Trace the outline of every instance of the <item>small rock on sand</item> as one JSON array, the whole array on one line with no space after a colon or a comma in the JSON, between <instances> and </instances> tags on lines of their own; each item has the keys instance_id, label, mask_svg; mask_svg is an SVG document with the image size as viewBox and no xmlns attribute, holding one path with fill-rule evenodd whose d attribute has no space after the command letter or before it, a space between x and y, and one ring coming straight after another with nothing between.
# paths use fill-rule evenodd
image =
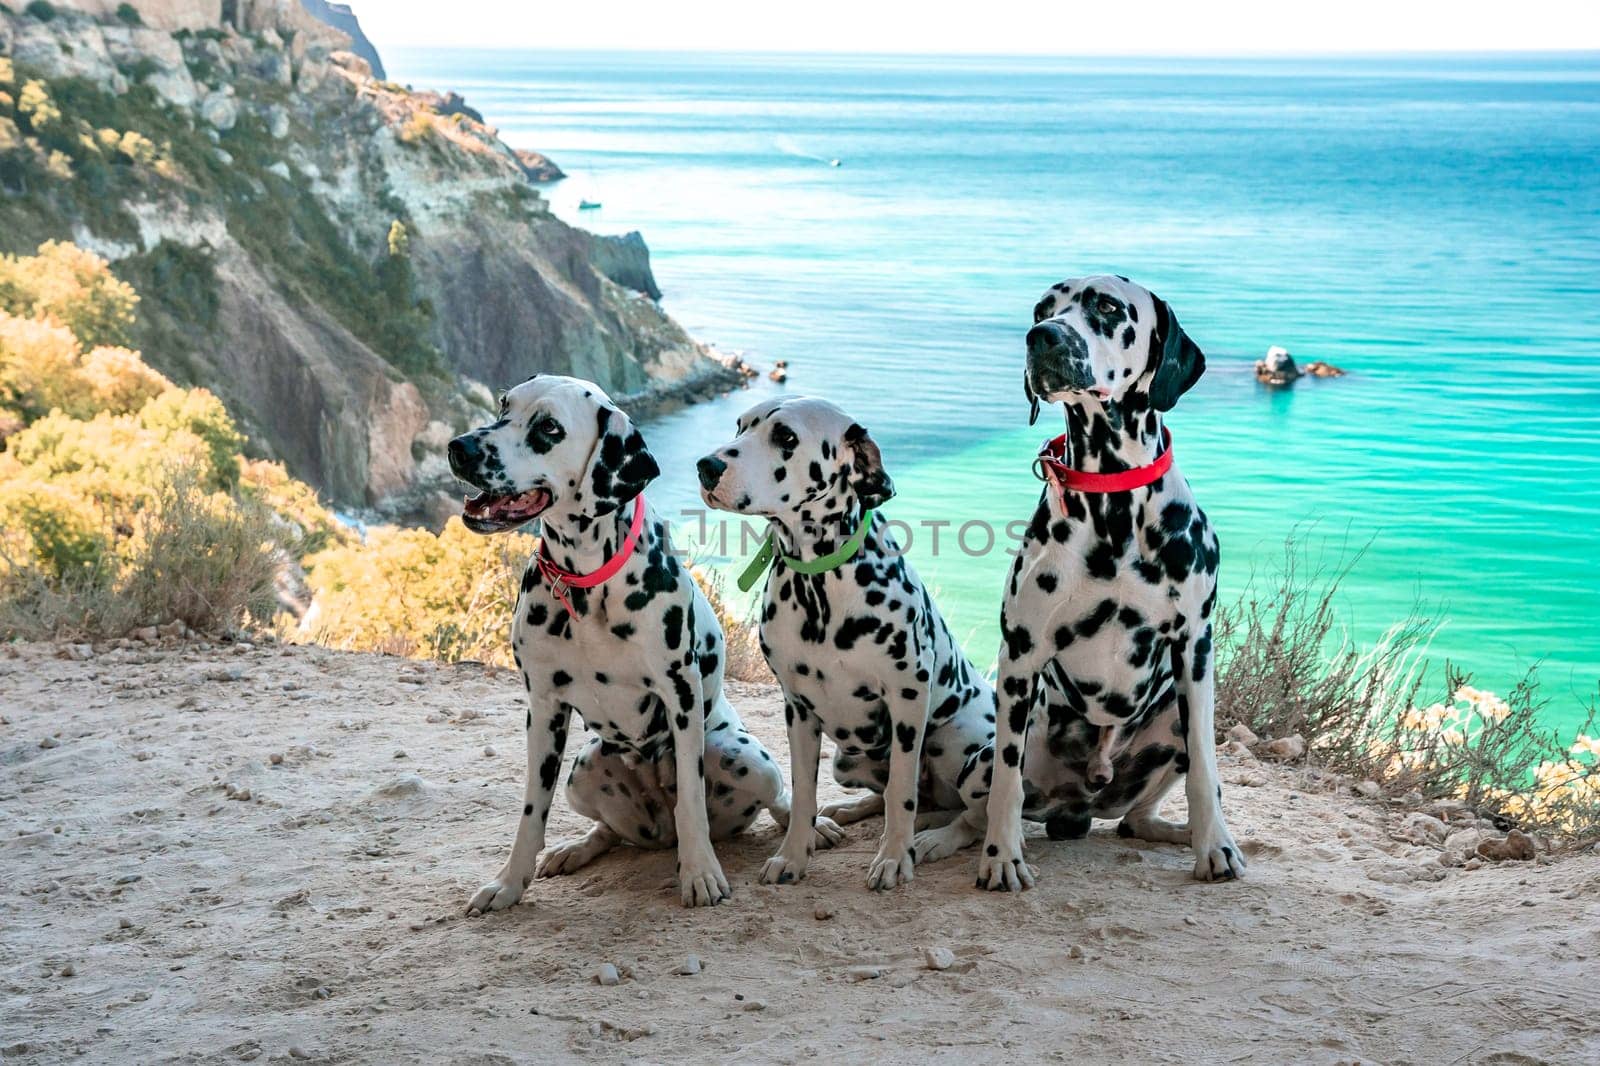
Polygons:
<instances>
[{"instance_id":1,"label":"small rock on sand","mask_svg":"<svg viewBox=\"0 0 1600 1066\"><path fill-rule=\"evenodd\" d=\"M928 969L938 971L948 970L955 962L954 953L948 948L941 946L935 946L924 949L924 963Z\"/></svg>"},{"instance_id":2,"label":"small rock on sand","mask_svg":"<svg viewBox=\"0 0 1600 1066\"><path fill-rule=\"evenodd\" d=\"M815 907L814 914L814 918L818 921L826 921L832 919L835 913L832 908L824 904L819 904Z\"/></svg>"},{"instance_id":3,"label":"small rock on sand","mask_svg":"<svg viewBox=\"0 0 1600 1066\"><path fill-rule=\"evenodd\" d=\"M880 978L884 972L882 967L869 965L858 965L847 968L845 976L852 982L858 982Z\"/></svg>"},{"instance_id":4,"label":"small rock on sand","mask_svg":"<svg viewBox=\"0 0 1600 1066\"><path fill-rule=\"evenodd\" d=\"M1492 861L1530 861L1536 857L1537 851L1533 837L1521 831L1513 829L1505 838L1486 840L1479 843L1476 850L1478 855Z\"/></svg>"},{"instance_id":5,"label":"small rock on sand","mask_svg":"<svg viewBox=\"0 0 1600 1066\"><path fill-rule=\"evenodd\" d=\"M690 976L699 974L702 969L701 963L697 956L691 954L687 956L677 969L676 973L680 975Z\"/></svg>"},{"instance_id":6,"label":"small rock on sand","mask_svg":"<svg viewBox=\"0 0 1600 1066\"><path fill-rule=\"evenodd\" d=\"M755 1012L764 1011L767 1005L764 1000L753 999L744 1003L742 1009L747 1012Z\"/></svg>"},{"instance_id":7,"label":"small rock on sand","mask_svg":"<svg viewBox=\"0 0 1600 1066\"><path fill-rule=\"evenodd\" d=\"M617 967L611 963L604 963L599 966L594 975L594 981L603 986L615 986L619 984L621 979Z\"/></svg>"},{"instance_id":8,"label":"small rock on sand","mask_svg":"<svg viewBox=\"0 0 1600 1066\"><path fill-rule=\"evenodd\" d=\"M1259 742L1259 737L1249 727L1242 723L1238 723L1227 730L1226 736L1231 740L1249 747Z\"/></svg>"},{"instance_id":9,"label":"small rock on sand","mask_svg":"<svg viewBox=\"0 0 1600 1066\"><path fill-rule=\"evenodd\" d=\"M1403 839L1420 844L1443 844L1450 834L1449 828L1443 821L1418 811L1407 816L1402 823L1399 834Z\"/></svg>"},{"instance_id":10,"label":"small rock on sand","mask_svg":"<svg viewBox=\"0 0 1600 1066\"><path fill-rule=\"evenodd\" d=\"M1368 780L1364 780L1355 786L1355 790L1364 797L1371 799L1377 799L1381 794L1381 787L1376 781Z\"/></svg>"},{"instance_id":11,"label":"small rock on sand","mask_svg":"<svg viewBox=\"0 0 1600 1066\"><path fill-rule=\"evenodd\" d=\"M1269 742L1264 746L1264 751L1269 757L1283 761L1292 761L1303 756L1306 750L1306 744L1303 738L1297 734L1292 734Z\"/></svg>"}]
</instances>

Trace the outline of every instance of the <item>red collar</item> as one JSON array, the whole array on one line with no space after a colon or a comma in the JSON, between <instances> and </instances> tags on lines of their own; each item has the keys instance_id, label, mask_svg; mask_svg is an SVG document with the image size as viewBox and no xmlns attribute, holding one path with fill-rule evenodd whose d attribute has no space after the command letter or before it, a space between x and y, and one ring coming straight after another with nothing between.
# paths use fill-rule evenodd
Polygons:
<instances>
[{"instance_id":1,"label":"red collar","mask_svg":"<svg viewBox=\"0 0 1600 1066\"><path fill-rule=\"evenodd\" d=\"M618 573L632 555L644 526L645 502L642 494L637 497L630 529L619 552L597 569L588 574L577 574L564 570L548 560L543 553L543 543L533 560L541 574L549 585L551 594L562 603L570 615L576 614L566 592L568 588L590 588L600 585Z\"/></svg>"},{"instance_id":2,"label":"red collar","mask_svg":"<svg viewBox=\"0 0 1600 1066\"><path fill-rule=\"evenodd\" d=\"M1170 470L1173 460L1172 438L1169 430L1162 426L1164 450L1155 461L1147 465L1115 473L1093 473L1076 470L1065 463L1066 433L1044 442L1034 462L1034 472L1037 477L1054 485L1059 493L1070 491L1101 494L1130 491L1147 486L1160 479Z\"/></svg>"}]
</instances>

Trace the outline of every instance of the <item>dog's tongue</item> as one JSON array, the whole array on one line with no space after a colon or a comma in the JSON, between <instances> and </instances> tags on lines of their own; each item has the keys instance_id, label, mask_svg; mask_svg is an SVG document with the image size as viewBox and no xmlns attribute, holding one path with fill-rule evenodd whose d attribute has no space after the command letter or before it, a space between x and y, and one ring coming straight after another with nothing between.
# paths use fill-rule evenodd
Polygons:
<instances>
[{"instance_id":1,"label":"dog's tongue","mask_svg":"<svg viewBox=\"0 0 1600 1066\"><path fill-rule=\"evenodd\" d=\"M506 520L529 519L536 516L547 504L550 496L542 490L534 490L520 495L497 495L483 492L464 500L464 513L474 518L494 520Z\"/></svg>"}]
</instances>

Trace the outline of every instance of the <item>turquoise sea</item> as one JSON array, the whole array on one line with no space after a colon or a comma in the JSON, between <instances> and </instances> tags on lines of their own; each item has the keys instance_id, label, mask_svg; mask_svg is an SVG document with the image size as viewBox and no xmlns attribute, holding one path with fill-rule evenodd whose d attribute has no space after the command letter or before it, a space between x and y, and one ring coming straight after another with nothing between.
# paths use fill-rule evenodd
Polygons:
<instances>
[{"instance_id":1,"label":"turquoise sea","mask_svg":"<svg viewBox=\"0 0 1600 1066\"><path fill-rule=\"evenodd\" d=\"M765 364L789 360L788 392L828 395L873 429L901 491L890 514L909 523L948 521L937 553L921 526L911 552L980 665L993 658L1004 553L972 558L952 542L963 522L1025 518L1038 491L1028 460L1059 414L1029 429L1020 385L1023 334L1040 291L1065 275L1127 273L1167 299L1209 358L1210 372L1170 419L1181 464L1222 536L1225 593L1279 560L1293 530L1328 563L1352 563L1342 602L1351 640L1368 643L1420 601L1446 623L1433 648L1501 691L1537 662L1557 722L1575 722L1600 672L1600 55L1260 60L1123 60L604 54L410 50L389 58L395 79L461 91L512 143L549 153L571 176L548 193L561 216L601 232L644 231L668 310L701 338ZM668 473L653 494L668 509L697 508L691 461L730 433L737 411L779 387L763 381L754 390L654 421L647 434ZM1254 382L1250 364L1272 344L1347 368L1349 377L1272 392Z\"/></svg>"}]
</instances>

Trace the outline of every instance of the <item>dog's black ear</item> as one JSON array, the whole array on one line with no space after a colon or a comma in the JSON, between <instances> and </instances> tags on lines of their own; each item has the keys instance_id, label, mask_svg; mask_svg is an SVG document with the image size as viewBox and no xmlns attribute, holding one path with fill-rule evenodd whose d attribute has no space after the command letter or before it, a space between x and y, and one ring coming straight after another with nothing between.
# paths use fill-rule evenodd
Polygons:
<instances>
[{"instance_id":1,"label":"dog's black ear","mask_svg":"<svg viewBox=\"0 0 1600 1066\"><path fill-rule=\"evenodd\" d=\"M852 449L854 480L851 486L864 508L876 508L892 498L895 492L892 481L884 469L880 449L863 426L853 422L844 435L844 441Z\"/></svg>"},{"instance_id":2,"label":"dog's black ear","mask_svg":"<svg viewBox=\"0 0 1600 1066\"><path fill-rule=\"evenodd\" d=\"M1024 387L1025 395L1030 404L1030 409L1028 422L1030 426L1035 424L1040 412L1040 400L1032 388L1025 369L1024 376Z\"/></svg>"},{"instance_id":3,"label":"dog's black ear","mask_svg":"<svg viewBox=\"0 0 1600 1066\"><path fill-rule=\"evenodd\" d=\"M598 516L611 513L640 494L648 483L660 475L659 465L649 451L642 436L625 413L614 407L602 403L597 414L598 437L589 465L588 478L593 498L589 513Z\"/></svg>"},{"instance_id":4,"label":"dog's black ear","mask_svg":"<svg viewBox=\"0 0 1600 1066\"><path fill-rule=\"evenodd\" d=\"M1169 411L1175 406L1179 398L1193 386L1203 374L1205 367L1205 355L1182 329L1168 304L1152 294L1157 320L1151 339L1151 360L1156 364L1150 387L1150 403L1159 411Z\"/></svg>"}]
</instances>

